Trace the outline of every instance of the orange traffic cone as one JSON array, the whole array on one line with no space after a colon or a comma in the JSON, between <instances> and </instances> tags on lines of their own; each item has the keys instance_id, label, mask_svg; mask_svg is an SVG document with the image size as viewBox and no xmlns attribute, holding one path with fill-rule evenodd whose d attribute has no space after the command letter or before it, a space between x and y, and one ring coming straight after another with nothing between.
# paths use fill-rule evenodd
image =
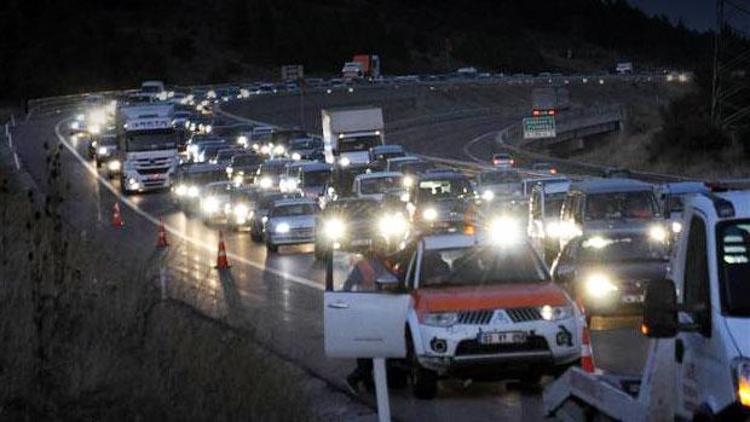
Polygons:
<instances>
[{"instance_id":1,"label":"orange traffic cone","mask_svg":"<svg viewBox=\"0 0 750 422\"><path fill-rule=\"evenodd\" d=\"M157 245L158 248L161 248L169 246L166 236L166 232L163 220L164 219L160 218L160 225L158 238Z\"/></svg>"},{"instance_id":2,"label":"orange traffic cone","mask_svg":"<svg viewBox=\"0 0 750 422\"><path fill-rule=\"evenodd\" d=\"M112 220L111 222L113 227L118 228L123 227L124 225L119 206L119 203L116 202L113 207L112 214Z\"/></svg>"},{"instance_id":3,"label":"orange traffic cone","mask_svg":"<svg viewBox=\"0 0 750 422\"><path fill-rule=\"evenodd\" d=\"M216 268L219 269L230 268L230 266L227 258L226 253L225 245L222 231L219 231L219 241L217 261Z\"/></svg>"},{"instance_id":4,"label":"orange traffic cone","mask_svg":"<svg viewBox=\"0 0 750 422\"><path fill-rule=\"evenodd\" d=\"M593 357L593 353L591 345L590 332L588 326L584 325L582 333L581 352L581 367L585 372L590 373L595 373L596 371Z\"/></svg>"}]
</instances>

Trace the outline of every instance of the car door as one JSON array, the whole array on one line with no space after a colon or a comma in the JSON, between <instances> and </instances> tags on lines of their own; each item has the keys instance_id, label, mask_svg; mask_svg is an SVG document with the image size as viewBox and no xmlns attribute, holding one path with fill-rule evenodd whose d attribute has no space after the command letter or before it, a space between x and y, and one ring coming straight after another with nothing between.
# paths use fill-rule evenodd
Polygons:
<instances>
[{"instance_id":1,"label":"car door","mask_svg":"<svg viewBox=\"0 0 750 422\"><path fill-rule=\"evenodd\" d=\"M372 268L367 258L335 250L328 258L326 288L324 295L324 342L326 355L330 357L349 358L372 358L376 357L393 358L402 358L406 356L406 347L404 329L411 298L406 292L401 282L376 283L374 288L354 291L348 286L350 278L356 272L369 274L361 268ZM388 278L382 274L378 277Z\"/></svg>"}]
</instances>

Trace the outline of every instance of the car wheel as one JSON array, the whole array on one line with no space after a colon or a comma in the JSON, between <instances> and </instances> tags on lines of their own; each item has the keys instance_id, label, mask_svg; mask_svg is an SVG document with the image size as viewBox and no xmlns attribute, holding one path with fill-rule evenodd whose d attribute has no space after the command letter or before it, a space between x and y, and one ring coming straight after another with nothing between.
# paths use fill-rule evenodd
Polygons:
<instances>
[{"instance_id":1,"label":"car wheel","mask_svg":"<svg viewBox=\"0 0 750 422\"><path fill-rule=\"evenodd\" d=\"M269 242L266 242L266 247L268 252L274 253L278 253L279 247L278 245L273 244Z\"/></svg>"},{"instance_id":2,"label":"car wheel","mask_svg":"<svg viewBox=\"0 0 750 422\"><path fill-rule=\"evenodd\" d=\"M407 346L409 351L410 377L413 395L418 399L423 400L431 400L435 398L437 394L438 382L438 376L436 372L425 368L419 363L410 335L407 334Z\"/></svg>"}]
</instances>

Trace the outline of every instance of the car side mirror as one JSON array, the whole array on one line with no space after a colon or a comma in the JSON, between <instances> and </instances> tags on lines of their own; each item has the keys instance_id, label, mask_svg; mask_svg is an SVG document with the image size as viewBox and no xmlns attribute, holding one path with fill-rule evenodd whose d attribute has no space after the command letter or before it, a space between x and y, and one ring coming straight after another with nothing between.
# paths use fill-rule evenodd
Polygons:
<instances>
[{"instance_id":1,"label":"car side mirror","mask_svg":"<svg viewBox=\"0 0 750 422\"><path fill-rule=\"evenodd\" d=\"M676 292L674 284L671 280L663 279L665 280L656 281L649 283L647 287L644 300L643 320L641 331L647 336L651 338L671 338L676 336L679 328L678 317L677 313L678 309Z\"/></svg>"}]
</instances>

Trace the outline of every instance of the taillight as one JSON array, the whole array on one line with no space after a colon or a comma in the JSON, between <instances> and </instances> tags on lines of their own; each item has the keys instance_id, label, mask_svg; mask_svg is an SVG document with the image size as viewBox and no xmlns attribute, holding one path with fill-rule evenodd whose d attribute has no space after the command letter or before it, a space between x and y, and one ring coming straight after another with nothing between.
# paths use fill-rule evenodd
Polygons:
<instances>
[{"instance_id":1,"label":"taillight","mask_svg":"<svg viewBox=\"0 0 750 422\"><path fill-rule=\"evenodd\" d=\"M533 110L532 112L532 116L540 116L540 114L541 114L539 110Z\"/></svg>"},{"instance_id":2,"label":"taillight","mask_svg":"<svg viewBox=\"0 0 750 422\"><path fill-rule=\"evenodd\" d=\"M512 158L509 162L512 167L515 163L515 162Z\"/></svg>"},{"instance_id":3,"label":"taillight","mask_svg":"<svg viewBox=\"0 0 750 422\"><path fill-rule=\"evenodd\" d=\"M547 114L550 116L554 116L556 114L555 110L548 110Z\"/></svg>"}]
</instances>

